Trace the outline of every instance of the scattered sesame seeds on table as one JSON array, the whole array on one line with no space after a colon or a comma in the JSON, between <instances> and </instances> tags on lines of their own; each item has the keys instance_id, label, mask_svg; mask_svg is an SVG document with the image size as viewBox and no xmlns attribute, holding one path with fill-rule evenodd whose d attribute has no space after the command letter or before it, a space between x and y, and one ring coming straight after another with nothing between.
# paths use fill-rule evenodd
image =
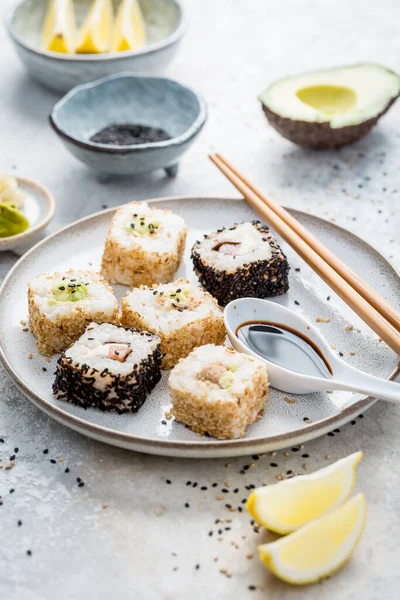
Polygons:
<instances>
[{"instance_id":1,"label":"scattered sesame seeds on table","mask_svg":"<svg viewBox=\"0 0 400 600\"><path fill-rule=\"evenodd\" d=\"M7 600L110 600L163 600L202 597L212 600L276 599L283 600L371 600L397 598L400 585L398 562L400 486L400 409L388 403L377 403L364 415L312 442L271 453L231 459L199 460L170 459L129 452L96 442L67 429L45 416L24 398L0 366L0 514L1 518L0 571L0 598ZM190 29L175 60L164 74L197 88L209 102L210 118L203 134L183 160L178 178L166 181L160 171L132 180L98 180L65 151L47 124L47 117L58 97L27 78L0 23L0 94L1 170L37 179L54 193L58 207L48 232L89 214L131 200L174 195L235 196L230 184L210 165L206 154L219 150L276 200L336 222L369 241L398 266L400 262L399 216L400 188L400 105L395 106L368 137L339 151L313 153L291 145L266 124L255 95L270 82L292 73L333 64L332 46L336 65L357 61L381 62L395 68L400 45L396 22L396 0L382 0L373 12L366 10L363 0L338 0L333 3L314 3L311 12L295 1L234 3L230 0L183 0L191 16ZM366 531L352 559L341 572L319 585L296 589L277 580L264 569L257 557L257 545L274 538L252 521L243 504L253 488L315 470L361 448L365 455L358 472L357 491L364 491L369 508ZM4 277L17 258L9 252L0 254L0 278ZM309 315L325 327L326 314ZM354 15L357 15L357 47L354 54ZM286 407L289 412L294 399L299 406L300 398L289 396ZM8 4L0 4L0 22ZM210 26L210 13L220 26ZM301 269L296 266L292 274L300 277ZM335 303L334 293L325 301ZM345 326L351 336L353 324Z\"/></svg>"}]
</instances>

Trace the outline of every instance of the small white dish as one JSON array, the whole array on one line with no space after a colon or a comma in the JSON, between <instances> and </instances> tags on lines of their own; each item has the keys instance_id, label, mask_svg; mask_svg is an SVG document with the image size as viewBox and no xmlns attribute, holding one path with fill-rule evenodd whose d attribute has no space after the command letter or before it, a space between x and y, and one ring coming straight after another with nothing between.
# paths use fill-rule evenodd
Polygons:
<instances>
[{"instance_id":1,"label":"small white dish","mask_svg":"<svg viewBox=\"0 0 400 600\"><path fill-rule=\"evenodd\" d=\"M52 219L55 208L55 201L53 196L47 188L38 183L33 180L16 176L18 186L26 195L23 212L30 224L29 228L20 234L4 238L0 238L0 251L10 250L19 255L21 255L44 237L42 233L44 229Z\"/></svg>"},{"instance_id":2,"label":"small white dish","mask_svg":"<svg viewBox=\"0 0 400 600\"><path fill-rule=\"evenodd\" d=\"M290 309L268 300L255 298L242 298L231 302L226 307L224 313L225 325L230 342L236 350L261 358L268 367L268 375L271 385L278 390L294 394L306 394L320 391L337 390L365 393L377 398L400 403L400 384L377 377L364 372L350 365L336 355L324 338L314 326L302 316ZM311 341L319 350L329 365L331 372L326 368L326 375L315 376L296 371L296 365L292 365L294 370L282 366L268 359L238 337L237 331L242 325L250 323L256 325L264 322L270 325L285 325ZM276 334L270 332L269 343L276 345L276 335L280 336L278 329ZM287 348L294 343L289 339Z\"/></svg>"}]
</instances>

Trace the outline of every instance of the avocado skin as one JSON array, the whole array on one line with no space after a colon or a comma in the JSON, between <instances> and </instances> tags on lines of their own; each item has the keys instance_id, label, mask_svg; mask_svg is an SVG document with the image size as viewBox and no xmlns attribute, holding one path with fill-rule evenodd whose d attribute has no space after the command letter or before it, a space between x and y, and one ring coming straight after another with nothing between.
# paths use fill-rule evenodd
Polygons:
<instances>
[{"instance_id":1,"label":"avocado skin","mask_svg":"<svg viewBox=\"0 0 400 600\"><path fill-rule=\"evenodd\" d=\"M384 109L376 116L356 125L347 126L340 128L331 128L330 123L321 123L296 120L280 116L262 103L262 108L271 126L279 132L282 136L298 145L315 150L324 150L338 148L358 140L367 135L376 124L382 115L386 113L399 96L399 95L390 100Z\"/></svg>"}]
</instances>

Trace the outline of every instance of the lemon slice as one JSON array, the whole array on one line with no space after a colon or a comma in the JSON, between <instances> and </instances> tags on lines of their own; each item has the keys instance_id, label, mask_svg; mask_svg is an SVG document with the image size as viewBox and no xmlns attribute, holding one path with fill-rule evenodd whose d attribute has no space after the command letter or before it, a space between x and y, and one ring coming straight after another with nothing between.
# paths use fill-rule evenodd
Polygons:
<instances>
[{"instance_id":1,"label":"lemon slice","mask_svg":"<svg viewBox=\"0 0 400 600\"><path fill-rule=\"evenodd\" d=\"M137 0L122 0L118 10L115 25L113 36L112 47L112 51L124 51L137 49L146 43L146 26L140 6Z\"/></svg>"},{"instance_id":2,"label":"lemon slice","mask_svg":"<svg viewBox=\"0 0 400 600\"><path fill-rule=\"evenodd\" d=\"M282 481L276 484L255 489L248 498L246 508L257 522L272 531L282 534L291 533L310 521L339 506L349 498L354 486L356 475L356 468L362 457L362 452L357 452L311 474Z\"/></svg>"},{"instance_id":3,"label":"lemon slice","mask_svg":"<svg viewBox=\"0 0 400 600\"><path fill-rule=\"evenodd\" d=\"M80 29L76 51L78 53L99 53L108 52L110 47L113 23L113 9L111 0L93 0L91 7Z\"/></svg>"},{"instance_id":4,"label":"lemon slice","mask_svg":"<svg viewBox=\"0 0 400 600\"><path fill-rule=\"evenodd\" d=\"M364 528L366 516L366 503L363 495L359 494L332 512L312 522L295 532L274 542L259 546L259 557L268 569L281 579L292 584L301 585L315 582L332 574L342 567L349 558L361 537Z\"/></svg>"},{"instance_id":5,"label":"lemon slice","mask_svg":"<svg viewBox=\"0 0 400 600\"><path fill-rule=\"evenodd\" d=\"M62 53L73 53L75 49L76 27L74 7L72 0L50 0L45 18L42 34L42 47L46 50Z\"/></svg>"}]
</instances>

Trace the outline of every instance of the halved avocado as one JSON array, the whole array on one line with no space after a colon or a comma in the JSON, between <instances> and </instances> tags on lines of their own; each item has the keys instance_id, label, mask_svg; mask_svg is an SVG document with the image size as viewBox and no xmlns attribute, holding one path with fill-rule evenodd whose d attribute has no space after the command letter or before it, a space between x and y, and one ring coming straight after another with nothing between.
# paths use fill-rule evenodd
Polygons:
<instances>
[{"instance_id":1,"label":"halved avocado","mask_svg":"<svg viewBox=\"0 0 400 600\"><path fill-rule=\"evenodd\" d=\"M400 76L390 70L376 64L359 64L308 73L279 80L266 89L259 97L264 112L270 124L284 137L301 146L316 149L336 148L352 142L366 135L400 95Z\"/></svg>"}]
</instances>

